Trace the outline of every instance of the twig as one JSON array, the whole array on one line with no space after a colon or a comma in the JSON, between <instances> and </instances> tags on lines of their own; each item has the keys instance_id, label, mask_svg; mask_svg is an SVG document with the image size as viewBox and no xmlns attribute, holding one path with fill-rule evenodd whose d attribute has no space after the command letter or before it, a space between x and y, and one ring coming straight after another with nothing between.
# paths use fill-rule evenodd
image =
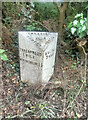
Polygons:
<instances>
[{"instance_id":1,"label":"twig","mask_svg":"<svg viewBox=\"0 0 88 120\"><path fill-rule=\"evenodd\" d=\"M25 111L23 114L19 115L15 115L10 118L14 118L19 117L19 118L23 117L24 118L23 116L31 111L32 110L27 110L29 111ZM29 117L31 118L30 115ZM7 116L6 118L8 118Z\"/></svg>"},{"instance_id":2,"label":"twig","mask_svg":"<svg viewBox=\"0 0 88 120\"><path fill-rule=\"evenodd\" d=\"M78 92L72 102L71 101L66 109L68 109L73 103L76 99L80 93L83 87L84 83L83 83L80 88Z\"/></svg>"},{"instance_id":3,"label":"twig","mask_svg":"<svg viewBox=\"0 0 88 120\"><path fill-rule=\"evenodd\" d=\"M64 98L63 109L63 116L65 114L66 108L66 91L64 91Z\"/></svg>"},{"instance_id":4,"label":"twig","mask_svg":"<svg viewBox=\"0 0 88 120\"><path fill-rule=\"evenodd\" d=\"M45 26L45 25L38 21L34 20L31 20L39 24L45 28L50 32L50 29L49 31L48 27Z\"/></svg>"},{"instance_id":5,"label":"twig","mask_svg":"<svg viewBox=\"0 0 88 120\"><path fill-rule=\"evenodd\" d=\"M10 118L12 118L21 117L19 115L15 115ZM6 118L8 118L7 116Z\"/></svg>"},{"instance_id":6,"label":"twig","mask_svg":"<svg viewBox=\"0 0 88 120\"><path fill-rule=\"evenodd\" d=\"M86 83L86 77L87 65L87 53L86 53L84 48L85 47L81 46L85 55L85 72L84 79L84 83Z\"/></svg>"},{"instance_id":7,"label":"twig","mask_svg":"<svg viewBox=\"0 0 88 120\"><path fill-rule=\"evenodd\" d=\"M32 111L31 110L27 110L29 111L26 111L22 114L19 116L23 116L28 113ZM30 116L30 118L31 118L31 117Z\"/></svg>"}]
</instances>

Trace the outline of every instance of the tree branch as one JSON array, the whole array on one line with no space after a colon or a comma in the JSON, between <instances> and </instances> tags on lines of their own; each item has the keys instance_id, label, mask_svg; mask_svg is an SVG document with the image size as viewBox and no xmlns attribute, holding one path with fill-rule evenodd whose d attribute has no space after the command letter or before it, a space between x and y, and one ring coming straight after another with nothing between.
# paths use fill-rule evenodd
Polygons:
<instances>
[{"instance_id":1,"label":"tree branch","mask_svg":"<svg viewBox=\"0 0 88 120\"><path fill-rule=\"evenodd\" d=\"M45 26L45 25L38 21L34 20L31 20L39 24L49 31L50 32L48 28L48 27Z\"/></svg>"}]
</instances>

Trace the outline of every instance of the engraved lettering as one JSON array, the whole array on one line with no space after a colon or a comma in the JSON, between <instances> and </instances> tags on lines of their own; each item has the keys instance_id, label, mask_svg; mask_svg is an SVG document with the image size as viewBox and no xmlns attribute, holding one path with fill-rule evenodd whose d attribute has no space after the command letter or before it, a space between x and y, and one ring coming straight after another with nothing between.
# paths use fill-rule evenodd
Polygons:
<instances>
[{"instance_id":1,"label":"engraved lettering","mask_svg":"<svg viewBox=\"0 0 88 120\"><path fill-rule=\"evenodd\" d=\"M31 63L29 64L35 65L41 67L43 66L42 63L35 62L28 60L26 60L22 58L20 58L20 60L26 62L27 63Z\"/></svg>"}]
</instances>

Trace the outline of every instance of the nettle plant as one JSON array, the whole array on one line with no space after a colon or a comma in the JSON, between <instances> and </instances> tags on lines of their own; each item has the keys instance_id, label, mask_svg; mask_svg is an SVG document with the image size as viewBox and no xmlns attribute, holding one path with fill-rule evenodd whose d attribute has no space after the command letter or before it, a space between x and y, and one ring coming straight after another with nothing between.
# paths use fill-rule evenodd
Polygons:
<instances>
[{"instance_id":1,"label":"nettle plant","mask_svg":"<svg viewBox=\"0 0 88 120\"><path fill-rule=\"evenodd\" d=\"M6 53L5 55L5 50L1 49L0 50L0 56L1 60L5 61L8 60Z\"/></svg>"},{"instance_id":2,"label":"nettle plant","mask_svg":"<svg viewBox=\"0 0 88 120\"><path fill-rule=\"evenodd\" d=\"M86 17L85 19L82 12L81 14L77 14L75 17L75 20L74 21L69 23L68 28L70 28L72 34L76 37L82 38L87 36L88 34L88 23L86 22L88 22Z\"/></svg>"},{"instance_id":3,"label":"nettle plant","mask_svg":"<svg viewBox=\"0 0 88 120\"><path fill-rule=\"evenodd\" d=\"M1 49L0 50L0 56L1 60L5 61L8 60L6 53L5 55L5 50ZM1 42L1 37L0 40Z\"/></svg>"}]
</instances>

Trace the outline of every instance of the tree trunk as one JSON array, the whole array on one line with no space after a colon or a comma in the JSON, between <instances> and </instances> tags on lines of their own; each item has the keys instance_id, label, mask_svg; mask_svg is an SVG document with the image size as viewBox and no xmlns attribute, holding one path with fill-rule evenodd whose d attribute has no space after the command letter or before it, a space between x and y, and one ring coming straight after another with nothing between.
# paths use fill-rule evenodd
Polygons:
<instances>
[{"instance_id":1,"label":"tree trunk","mask_svg":"<svg viewBox=\"0 0 88 120\"><path fill-rule=\"evenodd\" d=\"M61 3L57 2L59 3L55 2L55 4L57 7L60 14L59 17L59 29L58 27L59 31L58 29L59 34L58 32L59 36L58 35L59 39L59 45L64 45L62 46L67 47L69 45L63 41L63 27L65 15L65 12L67 8L68 3L63 3L63 6L61 6ZM55 73L56 73L58 69L58 65L59 64L58 60L59 62L58 57L58 51L57 49L56 58L56 68Z\"/></svg>"},{"instance_id":2,"label":"tree trunk","mask_svg":"<svg viewBox=\"0 0 88 120\"><path fill-rule=\"evenodd\" d=\"M62 3L55 3L57 7L60 14L59 19L59 40L61 45L66 46L67 45L63 40L63 27L65 15L65 12L67 8L68 3L65 2L65 4L64 2L62 7L61 4Z\"/></svg>"}]
</instances>

